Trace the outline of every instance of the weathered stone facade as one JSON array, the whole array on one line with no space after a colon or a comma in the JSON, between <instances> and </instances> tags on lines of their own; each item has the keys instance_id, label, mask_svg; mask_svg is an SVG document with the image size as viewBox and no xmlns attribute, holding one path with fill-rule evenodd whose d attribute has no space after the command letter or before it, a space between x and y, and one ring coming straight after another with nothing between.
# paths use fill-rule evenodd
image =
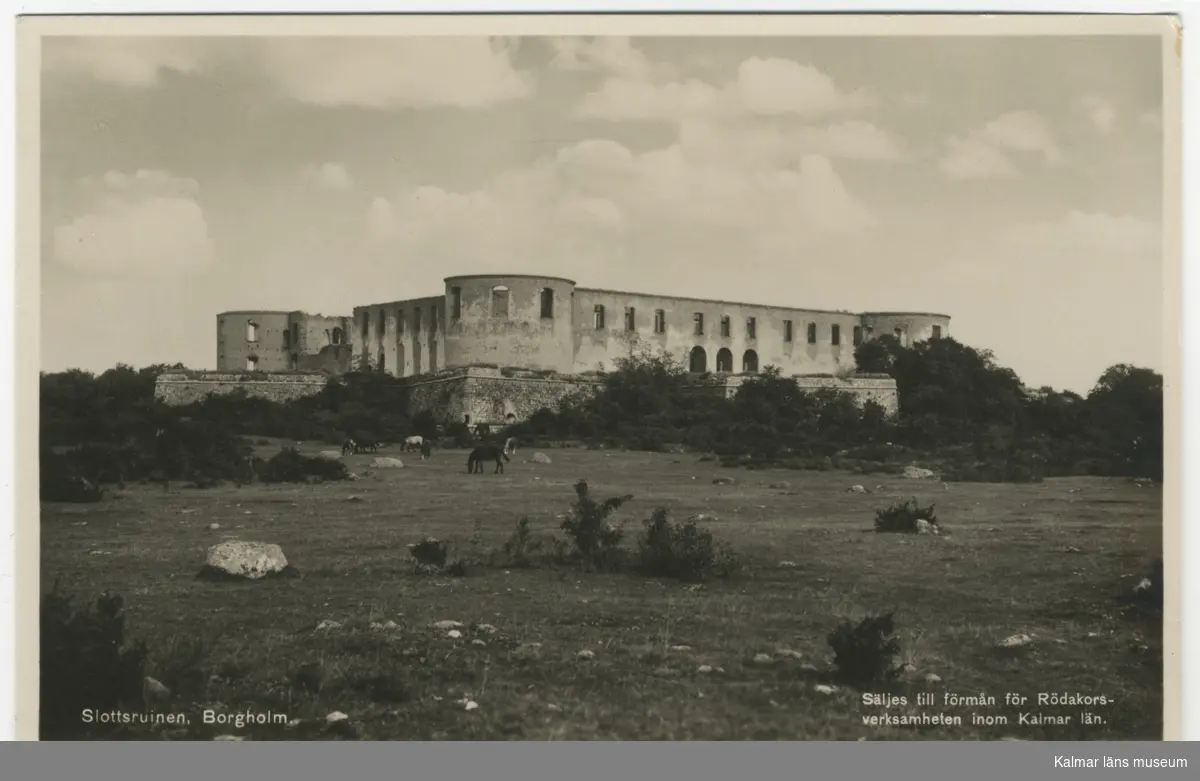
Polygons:
<instances>
[{"instance_id":1,"label":"weathered stone facade","mask_svg":"<svg viewBox=\"0 0 1200 781\"><path fill-rule=\"evenodd\" d=\"M243 391L250 396L277 402L286 402L320 393L328 381L328 376L323 374L205 373L191 372L159 375L156 380L155 397L168 405L184 405L200 401L210 394L226 394Z\"/></svg>"}]
</instances>

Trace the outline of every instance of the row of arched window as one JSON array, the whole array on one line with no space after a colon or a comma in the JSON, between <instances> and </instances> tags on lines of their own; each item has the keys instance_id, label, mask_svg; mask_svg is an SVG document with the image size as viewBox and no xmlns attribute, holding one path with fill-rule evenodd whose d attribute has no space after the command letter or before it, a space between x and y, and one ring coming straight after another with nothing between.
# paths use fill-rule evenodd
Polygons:
<instances>
[{"instance_id":1,"label":"row of arched window","mask_svg":"<svg viewBox=\"0 0 1200 781\"><path fill-rule=\"evenodd\" d=\"M689 357L689 372L694 373L704 373L709 371L707 361L707 353L703 347L697 346L691 350ZM733 353L727 348L722 348L717 351L716 358L715 373L734 373ZM753 350L747 350L743 353L741 371L743 373L756 373L759 369L757 352Z\"/></svg>"}]
</instances>

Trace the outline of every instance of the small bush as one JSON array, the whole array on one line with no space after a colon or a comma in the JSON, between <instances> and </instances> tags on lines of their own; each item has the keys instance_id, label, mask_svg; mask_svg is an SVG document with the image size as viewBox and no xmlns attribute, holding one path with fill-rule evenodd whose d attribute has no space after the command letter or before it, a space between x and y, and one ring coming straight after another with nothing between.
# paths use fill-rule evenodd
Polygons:
<instances>
[{"instance_id":1,"label":"small bush","mask_svg":"<svg viewBox=\"0 0 1200 781\"><path fill-rule=\"evenodd\" d=\"M940 531L940 526L934 514L934 504L922 509L914 498L903 503L890 506L886 509L877 511L874 524L876 532L885 533L918 533L918 520L927 521L931 526L933 531Z\"/></svg>"},{"instance_id":2,"label":"small bush","mask_svg":"<svg viewBox=\"0 0 1200 781\"><path fill-rule=\"evenodd\" d=\"M580 480L574 485L577 497L571 512L561 523L561 527L568 535L574 545L576 554L587 566L605 569L613 569L619 566L620 546L623 536L623 528L610 522L608 517L631 499L632 495L614 497L598 502L591 498L586 480Z\"/></svg>"},{"instance_id":3,"label":"small bush","mask_svg":"<svg viewBox=\"0 0 1200 781\"><path fill-rule=\"evenodd\" d=\"M529 527L529 517L521 517L518 522L516 528L504 544L501 550L498 563L507 568L529 568L535 565L534 557L542 546L542 541L534 537Z\"/></svg>"},{"instance_id":4,"label":"small bush","mask_svg":"<svg viewBox=\"0 0 1200 781\"><path fill-rule=\"evenodd\" d=\"M307 482L311 480L346 480L349 476L345 465L342 461L301 455L295 448L285 447L277 454L262 464L258 469L258 478L265 483L288 483Z\"/></svg>"},{"instance_id":5,"label":"small bush","mask_svg":"<svg viewBox=\"0 0 1200 781\"><path fill-rule=\"evenodd\" d=\"M724 577L730 575L737 564L731 550L713 541L712 533L699 527L693 518L681 524L673 524L664 508L656 508L645 524L645 529L639 540L638 565L642 574L688 581L703 581L711 576Z\"/></svg>"},{"instance_id":6,"label":"small bush","mask_svg":"<svg viewBox=\"0 0 1200 781\"><path fill-rule=\"evenodd\" d=\"M92 604L79 611L72 603L72 597L61 594L56 583L52 591L43 597L40 620L40 738L44 740L67 740L101 736L112 731L114 725L86 724L81 717L82 710L108 711L116 709L141 710L144 706L142 697L147 651L143 643L127 644L122 597L104 593Z\"/></svg>"},{"instance_id":7,"label":"small bush","mask_svg":"<svg viewBox=\"0 0 1200 781\"><path fill-rule=\"evenodd\" d=\"M414 545L410 550L410 555L421 565L441 568L445 567L448 557L448 551L446 542L429 537Z\"/></svg>"},{"instance_id":8,"label":"small bush","mask_svg":"<svg viewBox=\"0 0 1200 781\"><path fill-rule=\"evenodd\" d=\"M892 613L868 618L855 625L844 619L837 628L828 635L828 642L834 653L838 679L850 685L862 687L890 680L895 675L894 658L899 652L899 642L894 636L894 625Z\"/></svg>"}]
</instances>

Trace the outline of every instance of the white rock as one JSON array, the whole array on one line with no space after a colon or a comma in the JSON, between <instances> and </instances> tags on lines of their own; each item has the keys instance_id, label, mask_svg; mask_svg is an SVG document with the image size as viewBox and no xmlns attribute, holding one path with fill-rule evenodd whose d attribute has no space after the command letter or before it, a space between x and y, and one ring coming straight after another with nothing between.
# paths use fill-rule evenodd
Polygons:
<instances>
[{"instance_id":1,"label":"white rock","mask_svg":"<svg viewBox=\"0 0 1200 781\"><path fill-rule=\"evenodd\" d=\"M703 664L705 665L699 665L696 671L703 674L707 674L713 672L713 667L709 665Z\"/></svg>"},{"instance_id":2,"label":"white rock","mask_svg":"<svg viewBox=\"0 0 1200 781\"><path fill-rule=\"evenodd\" d=\"M924 676L925 682L929 684L938 684L942 682L942 679L937 675L933 673L929 673Z\"/></svg>"},{"instance_id":3,"label":"white rock","mask_svg":"<svg viewBox=\"0 0 1200 781\"><path fill-rule=\"evenodd\" d=\"M287 559L279 545L266 543L230 540L210 547L206 559L206 565L234 576L255 580L280 572L288 566Z\"/></svg>"},{"instance_id":4,"label":"white rock","mask_svg":"<svg viewBox=\"0 0 1200 781\"><path fill-rule=\"evenodd\" d=\"M216 530L220 529L220 524L215 522L210 524L208 528L211 530Z\"/></svg>"},{"instance_id":5,"label":"white rock","mask_svg":"<svg viewBox=\"0 0 1200 781\"><path fill-rule=\"evenodd\" d=\"M777 649L776 655L783 658L788 658L798 660L802 660L804 657L800 652L790 649Z\"/></svg>"},{"instance_id":6,"label":"white rock","mask_svg":"<svg viewBox=\"0 0 1200 781\"><path fill-rule=\"evenodd\" d=\"M397 458L384 456L386 457L375 457L372 462L371 466L377 468L403 468L404 464L402 460Z\"/></svg>"},{"instance_id":7,"label":"white rock","mask_svg":"<svg viewBox=\"0 0 1200 781\"><path fill-rule=\"evenodd\" d=\"M682 653L689 652L693 649L689 646L685 645L674 645L670 646L669 650L673 652L678 652Z\"/></svg>"},{"instance_id":8,"label":"white rock","mask_svg":"<svg viewBox=\"0 0 1200 781\"><path fill-rule=\"evenodd\" d=\"M494 634L499 631L497 627L491 624L483 623L484 624L479 624L475 627L476 631L484 632L488 634Z\"/></svg>"},{"instance_id":9,"label":"white rock","mask_svg":"<svg viewBox=\"0 0 1200 781\"><path fill-rule=\"evenodd\" d=\"M753 662L757 664L769 664L772 662L772 658L770 655L763 653L758 653L753 657Z\"/></svg>"},{"instance_id":10,"label":"white rock","mask_svg":"<svg viewBox=\"0 0 1200 781\"><path fill-rule=\"evenodd\" d=\"M864 486L857 484L851 486L847 491L851 493L856 493L863 494L867 493L867 489Z\"/></svg>"},{"instance_id":11,"label":"white rock","mask_svg":"<svg viewBox=\"0 0 1200 781\"><path fill-rule=\"evenodd\" d=\"M1026 634L1015 634L1004 639L998 642L996 646L1003 648L1014 648L1028 645L1033 642L1031 637Z\"/></svg>"},{"instance_id":12,"label":"white rock","mask_svg":"<svg viewBox=\"0 0 1200 781\"><path fill-rule=\"evenodd\" d=\"M398 624L392 620L385 621L382 626L382 629L386 631L393 631L399 628Z\"/></svg>"},{"instance_id":13,"label":"white rock","mask_svg":"<svg viewBox=\"0 0 1200 781\"><path fill-rule=\"evenodd\" d=\"M467 711L473 711L479 707L475 701L471 700L467 700L464 704L464 709Z\"/></svg>"},{"instance_id":14,"label":"white rock","mask_svg":"<svg viewBox=\"0 0 1200 781\"><path fill-rule=\"evenodd\" d=\"M327 619L319 622L314 631L333 631L342 628L343 624L339 622Z\"/></svg>"},{"instance_id":15,"label":"white rock","mask_svg":"<svg viewBox=\"0 0 1200 781\"><path fill-rule=\"evenodd\" d=\"M333 711L326 716L326 721L328 724L332 724L348 720L348 715L340 711Z\"/></svg>"},{"instance_id":16,"label":"white rock","mask_svg":"<svg viewBox=\"0 0 1200 781\"><path fill-rule=\"evenodd\" d=\"M463 627L463 623L452 620L443 620L435 623L433 627L440 630L459 629Z\"/></svg>"},{"instance_id":17,"label":"white rock","mask_svg":"<svg viewBox=\"0 0 1200 781\"><path fill-rule=\"evenodd\" d=\"M832 695L837 691L837 687L824 684L818 684L814 686L814 691L826 695Z\"/></svg>"},{"instance_id":18,"label":"white rock","mask_svg":"<svg viewBox=\"0 0 1200 781\"><path fill-rule=\"evenodd\" d=\"M590 660L595 658L595 654L593 651L586 649L579 651L576 656L582 660Z\"/></svg>"},{"instance_id":19,"label":"white rock","mask_svg":"<svg viewBox=\"0 0 1200 781\"><path fill-rule=\"evenodd\" d=\"M318 452L318 457L329 460L340 460L342 457L342 452L335 450L326 450Z\"/></svg>"},{"instance_id":20,"label":"white rock","mask_svg":"<svg viewBox=\"0 0 1200 781\"><path fill-rule=\"evenodd\" d=\"M481 639L476 638L471 641L473 646L486 647L486 642Z\"/></svg>"},{"instance_id":21,"label":"white rock","mask_svg":"<svg viewBox=\"0 0 1200 781\"><path fill-rule=\"evenodd\" d=\"M213 737L213 741L224 741L241 742L245 740L245 738L241 736L230 735L228 734L224 734Z\"/></svg>"},{"instance_id":22,"label":"white rock","mask_svg":"<svg viewBox=\"0 0 1200 781\"><path fill-rule=\"evenodd\" d=\"M1134 587L1133 591L1136 593L1140 593L1147 590L1151 588L1153 584L1148 578L1144 578Z\"/></svg>"},{"instance_id":23,"label":"white rock","mask_svg":"<svg viewBox=\"0 0 1200 781\"><path fill-rule=\"evenodd\" d=\"M795 568L799 565L795 562L790 560L786 560L779 562L778 567L783 568Z\"/></svg>"},{"instance_id":24,"label":"white rock","mask_svg":"<svg viewBox=\"0 0 1200 781\"><path fill-rule=\"evenodd\" d=\"M295 718L290 720L287 724L287 728L295 728L299 726L303 723L303 720L299 718Z\"/></svg>"},{"instance_id":25,"label":"white rock","mask_svg":"<svg viewBox=\"0 0 1200 781\"><path fill-rule=\"evenodd\" d=\"M535 452L532 457L533 463L544 464L551 464L551 459L543 453L539 452Z\"/></svg>"},{"instance_id":26,"label":"white rock","mask_svg":"<svg viewBox=\"0 0 1200 781\"><path fill-rule=\"evenodd\" d=\"M463 636L461 631L456 629L454 630L450 630L447 634L448 637L454 639L458 639Z\"/></svg>"},{"instance_id":27,"label":"white rock","mask_svg":"<svg viewBox=\"0 0 1200 781\"><path fill-rule=\"evenodd\" d=\"M934 474L931 470L914 466L906 466L903 472L902 476L907 479L929 479L934 477Z\"/></svg>"}]
</instances>

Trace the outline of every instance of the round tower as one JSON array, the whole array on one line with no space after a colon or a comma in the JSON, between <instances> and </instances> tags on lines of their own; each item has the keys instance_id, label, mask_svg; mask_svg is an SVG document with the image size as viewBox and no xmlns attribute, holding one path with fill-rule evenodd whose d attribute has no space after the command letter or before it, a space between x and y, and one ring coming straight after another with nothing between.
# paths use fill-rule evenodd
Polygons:
<instances>
[{"instance_id":1,"label":"round tower","mask_svg":"<svg viewBox=\"0 0 1200 781\"><path fill-rule=\"evenodd\" d=\"M563 278L527 275L497 274L446 277L445 364L447 368L484 364L516 368L570 372L574 361L573 306L575 281Z\"/></svg>"}]
</instances>

